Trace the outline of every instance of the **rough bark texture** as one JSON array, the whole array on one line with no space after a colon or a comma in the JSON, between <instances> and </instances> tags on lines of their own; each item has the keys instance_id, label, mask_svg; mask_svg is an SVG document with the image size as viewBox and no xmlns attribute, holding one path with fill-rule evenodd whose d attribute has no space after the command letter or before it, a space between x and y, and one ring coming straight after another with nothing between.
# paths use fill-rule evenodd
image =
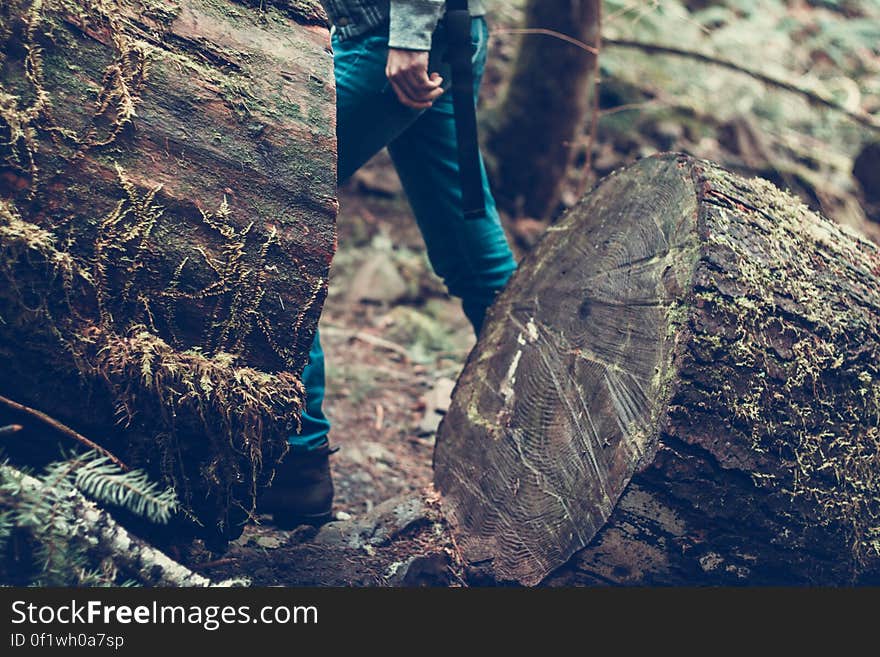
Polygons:
<instances>
[{"instance_id":1,"label":"rough bark texture","mask_svg":"<svg viewBox=\"0 0 880 657\"><path fill-rule=\"evenodd\" d=\"M135 465L145 467L175 483L183 500L208 523L229 524L229 508L251 509L256 487L285 448L284 435L299 416L303 390L298 380L325 294L328 268L335 246L335 99L328 34L319 4L310 0L242 3L228 0L10 0L0 10L0 393L58 418Z\"/></svg>"},{"instance_id":2,"label":"rough bark texture","mask_svg":"<svg viewBox=\"0 0 880 657\"><path fill-rule=\"evenodd\" d=\"M583 129L591 94L589 88L595 61L594 55L573 44L542 34L523 35L512 76L503 101L487 123L487 144L494 174L494 192L500 205L513 213L543 219L556 211L564 177L570 161L573 142ZM600 0L530 0L525 4L526 27L530 29L553 30L592 46L597 43Z\"/></svg>"},{"instance_id":3,"label":"rough bark texture","mask_svg":"<svg viewBox=\"0 0 880 657\"><path fill-rule=\"evenodd\" d=\"M435 481L464 560L494 581L560 584L876 583L880 565L880 254L876 246L838 228L763 180L747 180L686 156L666 155L645 160L609 177L545 235L490 312L483 334L463 373L440 431L435 456Z\"/></svg>"}]
</instances>

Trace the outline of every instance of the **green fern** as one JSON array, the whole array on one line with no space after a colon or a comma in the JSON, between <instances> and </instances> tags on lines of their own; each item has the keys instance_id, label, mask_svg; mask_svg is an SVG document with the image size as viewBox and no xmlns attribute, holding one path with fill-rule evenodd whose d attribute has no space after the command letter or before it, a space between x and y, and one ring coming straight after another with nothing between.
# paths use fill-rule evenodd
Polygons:
<instances>
[{"instance_id":1,"label":"green fern","mask_svg":"<svg viewBox=\"0 0 880 657\"><path fill-rule=\"evenodd\" d=\"M42 485L37 489L23 485L22 472L6 464L0 464L0 553L8 560L14 552L31 555L26 563L0 560L0 583L26 583L39 586L119 586L119 575L111 560L95 564L89 553L89 538L77 530L76 502L83 494L97 501L122 507L155 523L166 523L179 506L172 489L162 491L141 471L124 472L106 457L93 451L48 465L43 474L37 477ZM22 550L6 550L11 540L26 547Z\"/></svg>"},{"instance_id":2,"label":"green fern","mask_svg":"<svg viewBox=\"0 0 880 657\"><path fill-rule=\"evenodd\" d=\"M159 490L155 483L149 480L148 475L142 471L124 472L106 457L93 455L81 466L73 471L73 484L84 494L98 501L113 504L124 508L157 524L165 524L178 509L178 501L173 489Z\"/></svg>"}]
</instances>

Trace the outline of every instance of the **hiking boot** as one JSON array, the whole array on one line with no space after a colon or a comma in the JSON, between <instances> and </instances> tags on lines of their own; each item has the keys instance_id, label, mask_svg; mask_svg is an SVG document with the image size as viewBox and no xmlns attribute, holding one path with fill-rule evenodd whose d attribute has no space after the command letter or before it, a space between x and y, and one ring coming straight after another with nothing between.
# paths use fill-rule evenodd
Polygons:
<instances>
[{"instance_id":1,"label":"hiking boot","mask_svg":"<svg viewBox=\"0 0 880 657\"><path fill-rule=\"evenodd\" d=\"M293 448L282 463L278 465L271 485L263 494L261 510L272 515L274 524L282 529L291 529L304 524L318 526L330 521L332 517L332 506L334 491L329 464L329 456L339 450L328 446L313 450L301 450Z\"/></svg>"}]
</instances>

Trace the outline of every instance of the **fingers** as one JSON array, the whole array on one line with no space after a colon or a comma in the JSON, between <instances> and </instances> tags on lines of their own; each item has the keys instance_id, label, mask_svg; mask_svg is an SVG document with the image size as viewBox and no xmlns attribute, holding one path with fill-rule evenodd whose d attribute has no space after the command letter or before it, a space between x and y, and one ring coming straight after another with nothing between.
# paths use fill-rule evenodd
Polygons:
<instances>
[{"instance_id":1,"label":"fingers","mask_svg":"<svg viewBox=\"0 0 880 657\"><path fill-rule=\"evenodd\" d=\"M400 101L407 106L419 109L428 109L437 98L443 94L442 83L442 78L436 75L433 79L428 77L425 72L410 69L389 73L388 77Z\"/></svg>"},{"instance_id":2,"label":"fingers","mask_svg":"<svg viewBox=\"0 0 880 657\"><path fill-rule=\"evenodd\" d=\"M428 52L410 51L391 49L389 53L386 74L400 102L409 107L421 110L430 108L434 101L444 93L442 86L443 78L435 72L429 76L427 72L428 60Z\"/></svg>"},{"instance_id":3,"label":"fingers","mask_svg":"<svg viewBox=\"0 0 880 657\"><path fill-rule=\"evenodd\" d=\"M435 98L442 94L442 79L439 75L435 73L429 78L426 70L418 69L411 69L404 72L404 77L409 83L411 90L416 94L419 99Z\"/></svg>"},{"instance_id":4,"label":"fingers","mask_svg":"<svg viewBox=\"0 0 880 657\"><path fill-rule=\"evenodd\" d=\"M409 92L402 88L399 84L392 80L391 83L393 89L399 101L404 105L411 108L419 110L426 110L430 108L433 103L429 101L418 101L414 100L410 97Z\"/></svg>"},{"instance_id":5,"label":"fingers","mask_svg":"<svg viewBox=\"0 0 880 657\"><path fill-rule=\"evenodd\" d=\"M400 74L389 77L392 87L401 103L409 107L417 109L426 109L430 108L434 100L412 83L411 79L406 74Z\"/></svg>"}]
</instances>

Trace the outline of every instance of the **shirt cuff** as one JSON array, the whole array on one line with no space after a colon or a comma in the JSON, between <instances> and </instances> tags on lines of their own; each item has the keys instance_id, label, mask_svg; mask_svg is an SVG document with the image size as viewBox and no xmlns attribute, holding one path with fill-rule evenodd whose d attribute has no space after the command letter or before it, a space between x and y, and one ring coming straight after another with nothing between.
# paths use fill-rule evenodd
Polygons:
<instances>
[{"instance_id":1,"label":"shirt cuff","mask_svg":"<svg viewBox=\"0 0 880 657\"><path fill-rule=\"evenodd\" d=\"M390 0L390 11L389 47L394 48L427 51L431 49L432 41L432 35L437 26L445 8L445 0Z\"/></svg>"}]
</instances>

